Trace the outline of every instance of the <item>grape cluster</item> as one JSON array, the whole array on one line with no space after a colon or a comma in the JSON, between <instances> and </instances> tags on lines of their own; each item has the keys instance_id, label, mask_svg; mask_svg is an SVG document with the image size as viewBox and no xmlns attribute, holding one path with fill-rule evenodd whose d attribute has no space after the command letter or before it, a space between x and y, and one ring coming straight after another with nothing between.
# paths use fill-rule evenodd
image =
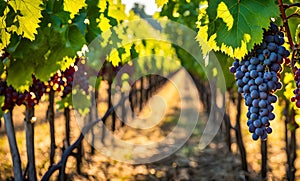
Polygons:
<instances>
[{"instance_id":1,"label":"grape cluster","mask_svg":"<svg viewBox=\"0 0 300 181\"><path fill-rule=\"evenodd\" d=\"M28 94L31 94L30 99L28 101L28 105L32 106L33 107L36 103L37 105L39 101L45 92L46 91L46 87L44 83L38 79L36 79L33 75L32 80L33 78L33 83L30 87L29 89L30 93ZM33 92L33 96L32 94Z\"/></svg>"},{"instance_id":2,"label":"grape cluster","mask_svg":"<svg viewBox=\"0 0 300 181\"><path fill-rule=\"evenodd\" d=\"M0 81L0 95L4 95L5 96L4 105L2 106L2 110L12 110L15 105L19 106L23 104L27 105L28 107L32 107L38 103L44 93L46 89L46 88L43 82L33 76L32 75L33 84L30 86L29 91L26 91L22 93L15 90L11 85L9 87L6 82L7 81Z\"/></svg>"},{"instance_id":3,"label":"grape cluster","mask_svg":"<svg viewBox=\"0 0 300 181\"><path fill-rule=\"evenodd\" d=\"M49 93L51 89L55 91L59 91L57 92L61 91L61 86L64 86L65 82L63 78L61 76L61 72L59 71L57 71L49 80L46 84L47 85L47 89L46 92Z\"/></svg>"},{"instance_id":4,"label":"grape cluster","mask_svg":"<svg viewBox=\"0 0 300 181\"><path fill-rule=\"evenodd\" d=\"M39 103L39 99L40 100L44 93L48 93L52 90L59 92L62 92L62 97L66 97L70 93L72 92L73 78L74 74L78 69L76 65L81 58L76 58L75 63L70 65L66 70L62 71L58 71L50 78L48 82L43 82L38 79L33 75L32 78L32 85L30 86L28 91L20 92L16 91L11 85L7 85L7 82L4 80L0 80L0 96L4 96L4 105L2 106L2 110L12 110L16 104L19 106L23 104L27 105L28 107L32 107ZM88 86L87 79L83 83L85 87ZM4 54L0 55L4 57Z\"/></svg>"},{"instance_id":5,"label":"grape cluster","mask_svg":"<svg viewBox=\"0 0 300 181\"><path fill-rule=\"evenodd\" d=\"M290 52L282 46L284 42L283 34L275 24L271 23L269 31L264 31L263 41L260 45L256 45L253 50L240 61L236 60L234 61L230 71L235 74L236 80L236 84L238 87L238 92L243 94L246 106L248 106L247 118L248 118L247 124L250 132L252 133L252 139L257 141L259 137L263 140L267 139L267 135L271 133L270 121L275 119L275 115L273 112L274 108L272 104L277 101L277 96L273 94L277 90L282 88L282 85L280 81L280 73L282 70L281 64L283 63L283 58L288 57Z\"/></svg>"},{"instance_id":6,"label":"grape cluster","mask_svg":"<svg viewBox=\"0 0 300 181\"><path fill-rule=\"evenodd\" d=\"M46 92L48 93L52 90L57 92L61 92L62 90L62 96L63 98L67 96L68 94L72 92L73 78L74 74L77 70L77 66L73 64L71 64L66 70L62 71L57 71L49 80L46 84L47 86Z\"/></svg>"},{"instance_id":7,"label":"grape cluster","mask_svg":"<svg viewBox=\"0 0 300 181\"><path fill-rule=\"evenodd\" d=\"M72 66L70 67L63 72L62 74L65 78L66 82L65 83L62 97L66 97L68 94L72 92L73 77L76 70L76 67L74 66Z\"/></svg>"}]
</instances>

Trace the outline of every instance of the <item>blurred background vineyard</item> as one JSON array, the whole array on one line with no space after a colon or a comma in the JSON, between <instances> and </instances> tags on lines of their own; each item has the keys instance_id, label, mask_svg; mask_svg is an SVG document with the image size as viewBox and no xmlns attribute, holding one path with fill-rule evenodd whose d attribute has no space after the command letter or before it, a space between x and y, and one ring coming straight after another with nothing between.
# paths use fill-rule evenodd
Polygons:
<instances>
[{"instance_id":1,"label":"blurred background vineyard","mask_svg":"<svg viewBox=\"0 0 300 181\"><path fill-rule=\"evenodd\" d=\"M290 100L294 95L295 84L292 70L285 67L280 77L284 88L276 93L279 99L275 106L276 119L271 122L273 133L268 136L267 142L253 141L247 127L247 109L236 87L234 77L228 70L234 59L220 51L214 51L215 55L222 68L226 82L221 82L215 77L212 86L206 73L218 74L212 61L207 61L205 67L201 67L191 55L180 47L163 41L151 40L139 40L114 49L106 55L105 49L100 56L103 67L97 74L97 84L89 87L88 83L94 80L83 77L77 86L86 87L77 93L82 95L83 110L79 111L91 122L107 114L112 105L111 97L113 80L120 69L125 66L134 67L130 60L135 59L143 60L146 64L140 64L136 67L146 75L148 69L154 68L162 72L175 72L167 76L183 84L188 80L180 71L174 71L180 66L185 68L194 81L198 91L201 104L199 121L188 141L176 152L163 160L152 163L132 165L114 160L92 147L83 139L82 143L75 145L80 138L81 130L75 118L76 111L72 105L72 91L64 92L69 85L67 76L57 81L55 77L65 75L66 70L73 69L80 72L80 65L88 64L96 65L83 57L87 47L86 43L91 43L94 38L101 34L101 48L117 45L130 41L128 35L134 32L138 38L150 34L154 37L166 37L168 32L189 48L188 35L182 36L180 30L172 29L162 30L156 18L168 19L186 26L198 33L197 40L202 32L200 18L207 7L207 0L188 0L184 1L170 0L143 1L139 4L132 1L105 0L95 3L89 0L74 2L70 1L58 1L46 7L42 14L52 22L41 22L41 29L25 31L22 35L13 30L16 21L2 18L12 29L1 28L2 37L8 36L4 30L9 30L13 32L8 42L1 41L0 47L6 52L13 52L1 62L2 77L18 91L23 91L30 86L34 74L44 82L48 90L34 106L34 128L35 158L37 180L46 179L55 180L62 178L69 180L261 180L300 180L299 141L298 125L300 120L300 111ZM159 96L164 97L168 106L163 119L152 128L145 130L137 130L121 122L114 112L110 112L104 123L115 136L132 143L140 144L162 140L177 124L181 106L178 91L172 82L161 76L155 75L147 75L135 81L130 90L131 107L135 113L142 117L153 116L165 108L163 103L151 107L151 101L158 101ZM27 134L24 127L28 121L27 116L28 106L15 106L11 112L21 159L21 165L25 178L28 171L28 158L26 144ZM14 171L12 157L3 118L0 129L0 180L14 180ZM212 142L204 149L200 149L199 143L208 114L214 106L219 110L213 113L216 119L223 119L222 124ZM66 164L66 177L62 177L60 162L70 148L75 148L70 151ZM37 43L31 46L29 39L34 39L36 31L42 31L45 35L38 38ZM32 56L42 58L37 62L28 56L32 50L43 52ZM219 89L212 93L211 87L226 83L226 90ZM141 20L133 26L125 26L131 20ZM132 77L129 73L121 78L124 83ZM54 46L49 48L46 39L50 38ZM221 107L225 108L225 116L218 114ZM125 27L114 29L110 28L123 23ZM102 134L103 141L108 141L104 132L92 134ZM263 162L262 154L267 155L266 166ZM289 13L299 12L299 7L295 7ZM3 16L5 8L2 2L0 10ZM15 18L20 15L11 15L5 11L6 16ZM119 153L125 157L133 157L128 153ZM17 61L8 60L10 56L15 56ZM90 101L92 96L96 96L96 102ZM90 21L83 16L88 16L96 21ZM191 47L200 52L202 47ZM87 69L84 76L94 70ZM223 92L225 96L219 96L218 92ZM45 56L49 56L47 61L43 62ZM299 19L292 24L300 24ZM57 166L57 171L50 171ZM86 13L84 7L90 8ZM263 148L263 144L267 144L267 148ZM57 37L53 37L52 30ZM54 14L56 17L47 17ZM6 103L3 97L2 104ZM70 39L66 39L63 33ZM51 115L54 116L51 123Z\"/></svg>"}]
</instances>

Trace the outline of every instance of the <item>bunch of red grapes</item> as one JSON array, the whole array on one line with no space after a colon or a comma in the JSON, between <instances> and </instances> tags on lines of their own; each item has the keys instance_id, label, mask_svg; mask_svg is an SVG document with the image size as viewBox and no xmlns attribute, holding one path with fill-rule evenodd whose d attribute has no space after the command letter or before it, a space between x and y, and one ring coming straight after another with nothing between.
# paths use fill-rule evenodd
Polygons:
<instances>
[{"instance_id":1,"label":"bunch of red grapes","mask_svg":"<svg viewBox=\"0 0 300 181\"><path fill-rule=\"evenodd\" d=\"M85 59L81 58L76 58L75 63L70 65L66 70L62 71L57 71L49 80L46 84L47 84L47 93L48 93L52 90L58 92L62 92L62 96L60 97L64 98L69 94L72 92L72 88L74 84L74 78L75 72L77 72L78 70L77 77L77 81L79 84L80 89L84 90L87 94L88 92L89 85L87 75L87 71L84 66L80 66L80 68L78 68L78 64Z\"/></svg>"},{"instance_id":2,"label":"bunch of red grapes","mask_svg":"<svg viewBox=\"0 0 300 181\"><path fill-rule=\"evenodd\" d=\"M32 75L33 84L30 86L29 91L26 91L23 93L17 91L10 85L9 87L6 82L7 81L0 81L0 95L5 97L4 104L2 107L2 110L12 110L15 105L19 106L23 104L27 105L28 107L32 107L36 105L39 101L44 93L46 89L46 87L43 82L33 76Z\"/></svg>"},{"instance_id":3,"label":"bunch of red grapes","mask_svg":"<svg viewBox=\"0 0 300 181\"><path fill-rule=\"evenodd\" d=\"M62 97L66 97L68 94L72 92L73 78L75 71L76 73L77 67L76 65L72 65L64 71L57 71L50 79L47 83L47 92L48 94L51 90L59 92L63 91L62 92Z\"/></svg>"}]
</instances>

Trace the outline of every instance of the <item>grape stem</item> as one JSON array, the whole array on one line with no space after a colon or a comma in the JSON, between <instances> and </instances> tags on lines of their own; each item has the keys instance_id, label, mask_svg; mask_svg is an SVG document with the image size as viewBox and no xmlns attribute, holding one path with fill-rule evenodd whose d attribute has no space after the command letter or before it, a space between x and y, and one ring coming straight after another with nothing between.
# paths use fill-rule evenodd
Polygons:
<instances>
[{"instance_id":1,"label":"grape stem","mask_svg":"<svg viewBox=\"0 0 300 181\"><path fill-rule=\"evenodd\" d=\"M291 7L292 4L293 6L297 6L297 4L299 4L300 7L300 3L291 4L291 5L287 6L288 5L283 5L282 0L278 0L279 8L280 8L281 16L283 23L284 29L285 27L285 32L286 32L289 43L292 50L292 54L291 65L293 72L295 73L296 70L295 65L295 61L294 59L295 53L297 49L295 46L293 41L291 35L288 23L288 20L286 16L285 9Z\"/></svg>"},{"instance_id":2,"label":"grape stem","mask_svg":"<svg viewBox=\"0 0 300 181\"><path fill-rule=\"evenodd\" d=\"M293 7L300 7L300 3L295 3L291 4L285 4L283 5L284 9L287 9Z\"/></svg>"},{"instance_id":3,"label":"grape stem","mask_svg":"<svg viewBox=\"0 0 300 181\"><path fill-rule=\"evenodd\" d=\"M300 18L300 14L295 13L290 15L286 18L289 19L293 17L295 17Z\"/></svg>"}]
</instances>

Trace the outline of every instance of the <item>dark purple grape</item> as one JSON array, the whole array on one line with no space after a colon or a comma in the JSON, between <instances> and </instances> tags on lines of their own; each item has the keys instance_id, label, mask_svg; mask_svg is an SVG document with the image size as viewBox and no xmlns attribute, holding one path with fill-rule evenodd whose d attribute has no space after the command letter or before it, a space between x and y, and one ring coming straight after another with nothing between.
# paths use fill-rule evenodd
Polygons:
<instances>
[{"instance_id":1,"label":"dark purple grape","mask_svg":"<svg viewBox=\"0 0 300 181\"><path fill-rule=\"evenodd\" d=\"M274 43L272 43L272 42L268 44L268 50L271 51L275 51L276 50L278 46Z\"/></svg>"},{"instance_id":2,"label":"dark purple grape","mask_svg":"<svg viewBox=\"0 0 300 181\"><path fill-rule=\"evenodd\" d=\"M262 125L263 123L264 125L269 123L269 121L268 117L264 116L261 118Z\"/></svg>"},{"instance_id":3,"label":"dark purple grape","mask_svg":"<svg viewBox=\"0 0 300 181\"><path fill-rule=\"evenodd\" d=\"M263 51L263 55L266 57L268 57L270 53L268 49L266 49Z\"/></svg>"},{"instance_id":4,"label":"dark purple grape","mask_svg":"<svg viewBox=\"0 0 300 181\"><path fill-rule=\"evenodd\" d=\"M231 73L235 73L236 72L236 68L235 67L231 67L230 70Z\"/></svg>"},{"instance_id":5,"label":"dark purple grape","mask_svg":"<svg viewBox=\"0 0 300 181\"><path fill-rule=\"evenodd\" d=\"M263 129L259 128L256 128L255 130L255 134L259 136L262 136L264 132Z\"/></svg>"},{"instance_id":6,"label":"dark purple grape","mask_svg":"<svg viewBox=\"0 0 300 181\"><path fill-rule=\"evenodd\" d=\"M252 135L252 139L254 140L258 140L259 136L254 133Z\"/></svg>"}]
</instances>

